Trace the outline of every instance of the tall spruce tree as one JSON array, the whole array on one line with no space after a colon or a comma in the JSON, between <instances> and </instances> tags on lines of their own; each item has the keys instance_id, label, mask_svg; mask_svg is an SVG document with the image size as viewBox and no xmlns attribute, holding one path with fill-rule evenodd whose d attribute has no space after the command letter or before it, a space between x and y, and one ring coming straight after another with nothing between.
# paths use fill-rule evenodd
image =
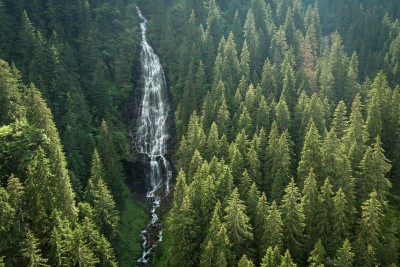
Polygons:
<instances>
[{"instance_id":1,"label":"tall spruce tree","mask_svg":"<svg viewBox=\"0 0 400 267\"><path fill-rule=\"evenodd\" d=\"M285 190L285 194L283 197L281 206L283 226L283 231L284 245L293 255L300 263L303 258L303 245L304 237L303 233L304 227L304 217L303 208L300 202L300 194L298 189L295 184L293 178L288 185Z\"/></svg>"}]
</instances>

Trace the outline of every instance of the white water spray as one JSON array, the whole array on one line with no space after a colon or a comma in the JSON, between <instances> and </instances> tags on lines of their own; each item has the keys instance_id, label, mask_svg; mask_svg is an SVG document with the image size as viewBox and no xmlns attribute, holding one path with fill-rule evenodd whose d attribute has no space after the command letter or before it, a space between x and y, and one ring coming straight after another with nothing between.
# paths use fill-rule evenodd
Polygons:
<instances>
[{"instance_id":1,"label":"white water spray","mask_svg":"<svg viewBox=\"0 0 400 267\"><path fill-rule=\"evenodd\" d=\"M136 144L138 153L145 155L148 159L150 163L150 170L148 174L148 183L149 189L147 196L151 204L151 221L141 233L143 239L142 248L142 255L138 262L148 264L149 258L155 247L155 244L149 246L149 241L148 230L159 221L157 211L162 200L158 194L161 187L165 185L167 195L169 192L169 186L172 173L170 165L168 161L165 157L167 146L167 137L168 139L167 126L168 108L166 92L167 88L164 73L159 58L148 43L146 35L146 29L147 21L142 14L138 7L136 7L138 15L144 21L140 24L142 36L142 40L141 44L142 48L140 56L143 81L143 97L136 138ZM159 229L158 241L162 241L162 231Z\"/></svg>"}]
</instances>

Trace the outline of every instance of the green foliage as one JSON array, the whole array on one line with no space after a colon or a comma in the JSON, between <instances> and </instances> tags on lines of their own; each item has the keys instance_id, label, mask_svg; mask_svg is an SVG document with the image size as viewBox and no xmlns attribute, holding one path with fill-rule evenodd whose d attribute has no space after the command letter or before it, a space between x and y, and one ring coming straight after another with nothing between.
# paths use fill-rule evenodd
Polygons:
<instances>
[{"instance_id":1,"label":"green foliage","mask_svg":"<svg viewBox=\"0 0 400 267\"><path fill-rule=\"evenodd\" d=\"M344 242L342 247L337 250L336 255L334 262L334 266L338 266L337 267L341 266L345 267L349 267L353 266L354 254L351 250L351 246L350 243L348 239L347 238Z\"/></svg>"},{"instance_id":2,"label":"green foliage","mask_svg":"<svg viewBox=\"0 0 400 267\"><path fill-rule=\"evenodd\" d=\"M303 248L302 244L304 239L303 233L304 227L304 217L303 208L300 202L300 194L298 189L295 184L293 178L288 185L285 190L285 194L283 198L281 207L282 213L283 229L284 245L297 259L302 260ZM281 266L287 266L291 261L289 252L287 252L282 260Z\"/></svg>"},{"instance_id":3,"label":"green foliage","mask_svg":"<svg viewBox=\"0 0 400 267\"><path fill-rule=\"evenodd\" d=\"M227 205L225 209L225 214L224 219L227 229L228 237L232 244L232 248L236 255L247 254L250 252L249 242L253 240L252 228L249 222L249 217L246 215L245 208L243 201L239 197L238 190L235 188L232 193L228 200Z\"/></svg>"}]
</instances>

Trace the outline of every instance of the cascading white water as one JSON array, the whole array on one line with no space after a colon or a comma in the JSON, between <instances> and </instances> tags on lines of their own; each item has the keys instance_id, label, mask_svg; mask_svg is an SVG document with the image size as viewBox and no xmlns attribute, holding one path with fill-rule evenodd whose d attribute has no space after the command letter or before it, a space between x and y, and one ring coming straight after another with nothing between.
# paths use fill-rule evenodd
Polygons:
<instances>
[{"instance_id":1,"label":"cascading white water","mask_svg":"<svg viewBox=\"0 0 400 267\"><path fill-rule=\"evenodd\" d=\"M142 14L138 7L136 7L138 15L144 21L140 24L142 36L142 40L141 44L142 48L140 56L143 82L143 97L140 115L138 122L138 129L136 135L136 146L139 153L145 155L150 163L150 170L148 174L148 182L149 190L147 195L152 207L151 212L152 220L141 233L143 239L142 248L142 257L137 261L144 264L148 263L151 252L154 250L155 244L149 246L148 241L149 241L148 230L158 222L157 210L160 205L161 199L158 194L161 187L165 185L167 195L169 192L169 185L172 173L168 160L165 158L167 146L166 142L168 137L167 128L168 107L166 93L167 88L164 73L159 58L148 43L146 35L146 29L147 21ZM159 230L158 237L158 241L162 241L162 231Z\"/></svg>"}]
</instances>

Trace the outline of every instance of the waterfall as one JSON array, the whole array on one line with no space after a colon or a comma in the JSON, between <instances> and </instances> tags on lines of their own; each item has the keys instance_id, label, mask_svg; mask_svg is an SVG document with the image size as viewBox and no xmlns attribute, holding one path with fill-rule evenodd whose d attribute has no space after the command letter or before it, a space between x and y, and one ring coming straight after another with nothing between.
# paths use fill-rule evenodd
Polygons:
<instances>
[{"instance_id":1,"label":"waterfall","mask_svg":"<svg viewBox=\"0 0 400 267\"><path fill-rule=\"evenodd\" d=\"M164 73L159 58L154 52L151 46L148 44L146 34L147 21L142 14L138 7L136 7L138 15L144 21L140 24L142 36L142 40L141 44L142 48L140 56L143 84L143 96L140 113L138 121L138 127L136 135L136 145L138 153L144 155L149 162L149 171L146 178L148 179L148 190L147 197L151 205L151 221L141 233L143 239L142 248L142 257L137 261L147 266L149 258L155 247L155 242L150 247L149 242L149 229L156 225L159 220L157 213L161 201L160 190L164 185L167 195L169 192L169 185L172 174L170 164L165 156L167 147L166 141L168 137L167 128L167 120L169 109L167 101L167 88ZM162 230L159 230L158 237L158 241L162 241Z\"/></svg>"}]
</instances>

